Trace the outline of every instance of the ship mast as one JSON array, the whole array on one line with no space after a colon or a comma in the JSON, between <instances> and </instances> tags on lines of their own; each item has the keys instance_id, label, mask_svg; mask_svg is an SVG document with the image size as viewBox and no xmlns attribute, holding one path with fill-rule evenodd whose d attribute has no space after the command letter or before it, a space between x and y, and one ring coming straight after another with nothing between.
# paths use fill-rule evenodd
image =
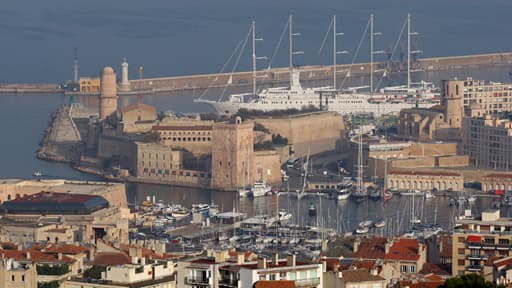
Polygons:
<instances>
[{"instance_id":1,"label":"ship mast","mask_svg":"<svg viewBox=\"0 0 512 288\"><path fill-rule=\"evenodd\" d=\"M380 54L384 52L382 51L374 51L374 36L381 35L383 34L379 32L374 32L374 16L372 13L370 16L370 96L373 92L373 56L376 54Z\"/></svg>"},{"instance_id":2,"label":"ship mast","mask_svg":"<svg viewBox=\"0 0 512 288\"><path fill-rule=\"evenodd\" d=\"M290 87L294 86L293 79L293 55L302 54L303 54L303 51L293 51L293 36L300 36L300 33L293 33L293 27L292 29L293 23L293 15L290 15L289 18L289 59L290 79Z\"/></svg>"},{"instance_id":3,"label":"ship mast","mask_svg":"<svg viewBox=\"0 0 512 288\"><path fill-rule=\"evenodd\" d=\"M412 29L411 18L410 12L407 16L407 21L408 31L407 36L408 34L407 43L408 48L407 63L407 88L410 89L411 83L411 56L414 54L418 54L423 53L419 50L411 51L411 36L415 36L419 34L416 32L411 32Z\"/></svg>"},{"instance_id":4,"label":"ship mast","mask_svg":"<svg viewBox=\"0 0 512 288\"><path fill-rule=\"evenodd\" d=\"M252 29L251 27L252 33L252 94L256 96L256 82L257 74L256 76L257 66L257 60L263 59L267 59L267 57L257 57L256 54L256 41L263 41L263 39L261 38L256 38L255 21L252 21Z\"/></svg>"},{"instance_id":5,"label":"ship mast","mask_svg":"<svg viewBox=\"0 0 512 288\"><path fill-rule=\"evenodd\" d=\"M341 36L345 34L343 33L337 33L336 28L336 15L333 15L333 87L335 91L337 88L336 78L337 74L337 54L345 54L349 53L345 50L341 51L337 51L337 36Z\"/></svg>"}]
</instances>

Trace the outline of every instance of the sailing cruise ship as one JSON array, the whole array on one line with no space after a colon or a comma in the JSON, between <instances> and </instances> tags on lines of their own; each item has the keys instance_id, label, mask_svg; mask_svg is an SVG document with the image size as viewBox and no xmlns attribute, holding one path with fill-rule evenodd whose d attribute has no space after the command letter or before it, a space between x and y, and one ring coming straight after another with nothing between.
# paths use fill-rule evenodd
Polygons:
<instances>
[{"instance_id":1,"label":"sailing cruise ship","mask_svg":"<svg viewBox=\"0 0 512 288\"><path fill-rule=\"evenodd\" d=\"M314 107L326 111L334 111L343 115L360 114L371 114L376 117L388 114L398 114L400 110L414 107L423 108L429 108L440 103L439 90L431 83L424 82L416 83L410 82L410 69L408 69L408 85L386 87L373 92L373 80L369 87L361 87L337 90L336 77L333 77L333 86L325 87L303 88L300 82L300 69L294 67L292 60L295 52L290 48L290 83L289 87L276 87L263 89L260 93L256 93L255 83L253 79L253 93L237 94L230 95L226 101L216 101L201 99L195 101L211 105L219 113L235 113L240 109L268 111L295 109L300 110L304 108ZM290 41L290 47L292 46L292 36L297 35L292 33L292 17L289 21ZM253 61L253 78L257 69ZM334 60L334 75L336 75L336 60ZM365 92L358 92L363 88L370 88ZM251 31L255 33L254 23ZM373 27L373 16L370 23ZM338 34L334 30L334 38ZM370 74L374 74L373 67ZM255 51L253 51L253 59L255 56ZM335 54L340 52L334 50ZM333 18L334 23L335 27L335 18Z\"/></svg>"}]
</instances>

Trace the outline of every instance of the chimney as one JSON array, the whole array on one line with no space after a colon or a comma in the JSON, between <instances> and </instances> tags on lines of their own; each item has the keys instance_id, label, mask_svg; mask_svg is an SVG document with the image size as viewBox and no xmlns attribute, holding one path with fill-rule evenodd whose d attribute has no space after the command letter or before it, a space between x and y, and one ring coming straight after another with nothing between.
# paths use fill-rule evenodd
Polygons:
<instances>
[{"instance_id":1,"label":"chimney","mask_svg":"<svg viewBox=\"0 0 512 288\"><path fill-rule=\"evenodd\" d=\"M339 279L343 278L343 274L342 271L339 271L338 274L338 278L341 278Z\"/></svg>"},{"instance_id":2,"label":"chimney","mask_svg":"<svg viewBox=\"0 0 512 288\"><path fill-rule=\"evenodd\" d=\"M393 245L393 241L388 239L387 239L385 243L385 254L389 254L391 246Z\"/></svg>"},{"instance_id":3,"label":"chimney","mask_svg":"<svg viewBox=\"0 0 512 288\"><path fill-rule=\"evenodd\" d=\"M135 247L130 246L129 249L129 256L131 257L135 257L137 253L137 248Z\"/></svg>"},{"instance_id":4,"label":"chimney","mask_svg":"<svg viewBox=\"0 0 512 288\"><path fill-rule=\"evenodd\" d=\"M272 262L274 265L278 265L279 263L279 255L280 254L277 253L273 254Z\"/></svg>"},{"instance_id":5,"label":"chimney","mask_svg":"<svg viewBox=\"0 0 512 288\"><path fill-rule=\"evenodd\" d=\"M60 251L58 254L58 260L62 260L63 255Z\"/></svg>"},{"instance_id":6,"label":"chimney","mask_svg":"<svg viewBox=\"0 0 512 288\"><path fill-rule=\"evenodd\" d=\"M353 252L356 253L358 252L360 244L361 244L361 241L359 237L354 239L353 248Z\"/></svg>"},{"instance_id":7,"label":"chimney","mask_svg":"<svg viewBox=\"0 0 512 288\"><path fill-rule=\"evenodd\" d=\"M20 251L24 250L23 249L23 244L18 244L17 246L17 250Z\"/></svg>"},{"instance_id":8,"label":"chimney","mask_svg":"<svg viewBox=\"0 0 512 288\"><path fill-rule=\"evenodd\" d=\"M257 261L257 268L260 269L265 269L267 268L267 264L266 259L265 257L259 257Z\"/></svg>"},{"instance_id":9,"label":"chimney","mask_svg":"<svg viewBox=\"0 0 512 288\"><path fill-rule=\"evenodd\" d=\"M26 258L29 260L31 260L31 255L30 251L27 251L26 254Z\"/></svg>"},{"instance_id":10,"label":"chimney","mask_svg":"<svg viewBox=\"0 0 512 288\"><path fill-rule=\"evenodd\" d=\"M239 252L238 254L237 252L237 262L235 263L239 264L243 264L245 261L245 256L243 252Z\"/></svg>"},{"instance_id":11,"label":"chimney","mask_svg":"<svg viewBox=\"0 0 512 288\"><path fill-rule=\"evenodd\" d=\"M89 249L89 259L91 262L94 261L95 256L96 252L96 247L92 246Z\"/></svg>"},{"instance_id":12,"label":"chimney","mask_svg":"<svg viewBox=\"0 0 512 288\"><path fill-rule=\"evenodd\" d=\"M287 256L287 266L296 266L296 256L295 254L291 254Z\"/></svg>"},{"instance_id":13,"label":"chimney","mask_svg":"<svg viewBox=\"0 0 512 288\"><path fill-rule=\"evenodd\" d=\"M321 261L322 267L322 271L323 273L327 272L327 260L325 256L322 256Z\"/></svg>"}]
</instances>

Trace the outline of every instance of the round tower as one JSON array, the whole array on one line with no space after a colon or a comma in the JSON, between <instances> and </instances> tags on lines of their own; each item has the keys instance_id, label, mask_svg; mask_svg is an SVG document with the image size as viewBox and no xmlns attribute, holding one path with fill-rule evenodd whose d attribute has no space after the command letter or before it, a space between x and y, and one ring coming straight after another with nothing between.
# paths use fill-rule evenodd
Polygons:
<instances>
[{"instance_id":1,"label":"round tower","mask_svg":"<svg viewBox=\"0 0 512 288\"><path fill-rule=\"evenodd\" d=\"M99 120L102 121L109 116L115 113L117 109L117 102L116 79L116 74L112 67L106 67L101 71L100 90L100 95Z\"/></svg>"},{"instance_id":2,"label":"round tower","mask_svg":"<svg viewBox=\"0 0 512 288\"><path fill-rule=\"evenodd\" d=\"M121 64L121 77L120 90L123 91L129 91L130 89L130 85L128 75L128 68L129 66L127 61L126 58L125 58Z\"/></svg>"}]
</instances>

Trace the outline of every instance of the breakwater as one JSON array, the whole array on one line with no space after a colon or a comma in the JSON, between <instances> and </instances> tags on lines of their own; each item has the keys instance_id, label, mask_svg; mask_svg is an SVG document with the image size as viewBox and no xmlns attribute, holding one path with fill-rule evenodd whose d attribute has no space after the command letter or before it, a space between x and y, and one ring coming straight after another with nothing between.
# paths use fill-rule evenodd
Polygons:
<instances>
[{"instance_id":1,"label":"breakwater","mask_svg":"<svg viewBox=\"0 0 512 288\"><path fill-rule=\"evenodd\" d=\"M149 94L185 90L189 90L224 87L228 84L232 86L249 87L252 82L252 71L245 72L204 74L167 77L148 78L137 80L130 80L130 86L128 91L118 91L119 95ZM415 71L442 71L460 69L472 69L497 65L512 65L512 52L442 57L420 59L412 65ZM0 84L0 93L60 93L65 92L56 84L13 84ZM272 85L288 83L290 77L288 67L282 67L257 71L257 85ZM318 65L301 67L301 82L317 81L331 79L333 75L333 65ZM337 77L365 77L369 75L371 63L337 64ZM398 73L405 72L406 63L374 62L374 73ZM77 92L65 91L68 95L78 95L95 94Z\"/></svg>"}]
</instances>

